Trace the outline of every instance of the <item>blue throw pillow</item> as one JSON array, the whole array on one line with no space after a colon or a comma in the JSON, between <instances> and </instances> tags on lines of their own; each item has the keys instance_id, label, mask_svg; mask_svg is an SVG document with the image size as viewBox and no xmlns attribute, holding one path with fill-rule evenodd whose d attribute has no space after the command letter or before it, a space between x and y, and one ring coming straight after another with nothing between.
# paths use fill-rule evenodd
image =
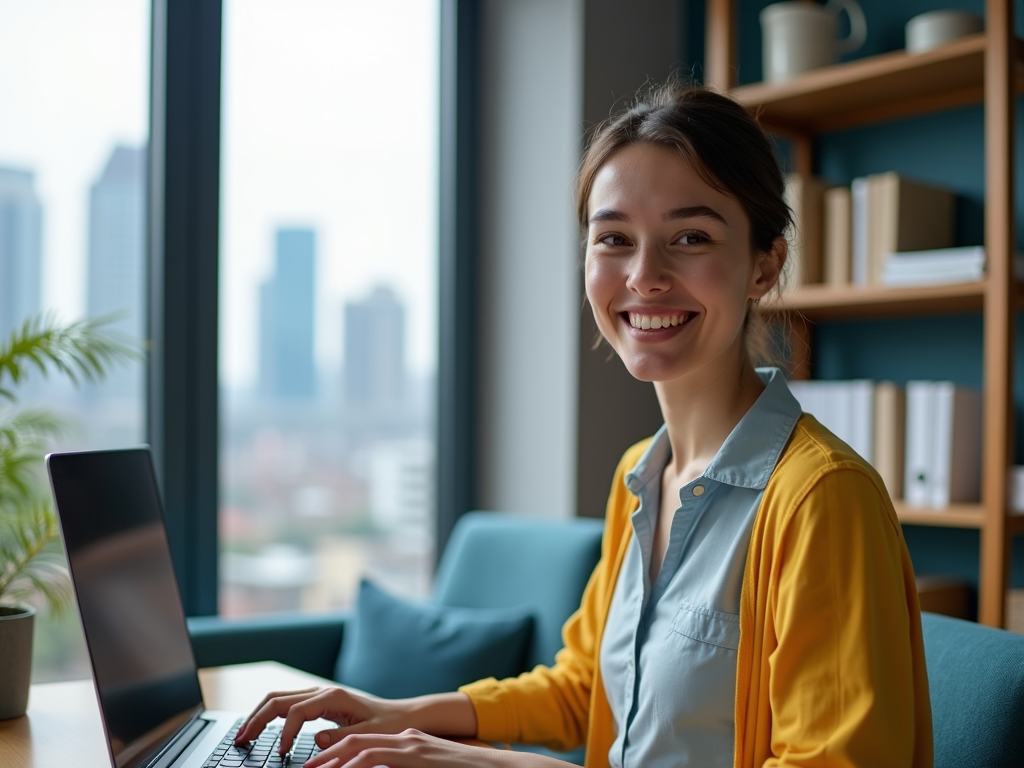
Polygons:
<instances>
[{"instance_id":1,"label":"blue throw pillow","mask_svg":"<svg viewBox=\"0 0 1024 768\"><path fill-rule=\"evenodd\" d=\"M487 677L503 678L516 675L523 671L533 625L533 616L525 609L470 609L406 602L388 594L364 579L360 585L354 620L346 626L335 677L341 683L385 698L403 698L431 693L455 691L459 686Z\"/></svg>"}]
</instances>

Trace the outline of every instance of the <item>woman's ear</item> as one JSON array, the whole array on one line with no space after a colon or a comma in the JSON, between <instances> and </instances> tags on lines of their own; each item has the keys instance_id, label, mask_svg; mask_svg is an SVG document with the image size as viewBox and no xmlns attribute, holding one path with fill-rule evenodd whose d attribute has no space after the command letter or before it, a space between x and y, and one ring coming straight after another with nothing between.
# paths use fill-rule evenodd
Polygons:
<instances>
[{"instance_id":1,"label":"woman's ear","mask_svg":"<svg viewBox=\"0 0 1024 768\"><path fill-rule=\"evenodd\" d=\"M751 278L751 285L750 298L757 300L761 299L773 289L780 279L788 254L788 243L782 235L773 239L769 252L758 255Z\"/></svg>"}]
</instances>

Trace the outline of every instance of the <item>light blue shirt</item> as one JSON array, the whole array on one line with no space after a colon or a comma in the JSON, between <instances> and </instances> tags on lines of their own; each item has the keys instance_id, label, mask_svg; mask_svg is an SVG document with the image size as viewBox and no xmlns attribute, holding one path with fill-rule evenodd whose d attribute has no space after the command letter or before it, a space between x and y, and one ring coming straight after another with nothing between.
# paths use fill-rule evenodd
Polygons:
<instances>
[{"instance_id":1,"label":"light blue shirt","mask_svg":"<svg viewBox=\"0 0 1024 768\"><path fill-rule=\"evenodd\" d=\"M600 650L601 670L617 733L608 758L612 768L732 767L733 763L735 688L741 587L752 525L767 481L802 411L778 369L757 370L767 388L733 430L703 474L680 489L662 568L653 586L649 578L654 529L660 504L661 474L672 454L667 432L663 426L634 469L624 477L628 489L640 499L640 507L631 517L634 531L613 596Z\"/></svg>"}]
</instances>

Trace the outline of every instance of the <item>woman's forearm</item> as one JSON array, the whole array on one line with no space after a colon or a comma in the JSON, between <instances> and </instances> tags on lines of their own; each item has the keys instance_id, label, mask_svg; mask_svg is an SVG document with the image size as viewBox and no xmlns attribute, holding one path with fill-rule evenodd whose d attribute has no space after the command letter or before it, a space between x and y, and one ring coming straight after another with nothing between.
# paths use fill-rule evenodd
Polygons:
<instances>
[{"instance_id":1,"label":"woman's forearm","mask_svg":"<svg viewBox=\"0 0 1024 768\"><path fill-rule=\"evenodd\" d=\"M451 693L431 694L404 700L401 704L406 711L410 727L421 731L439 736L473 738L477 737L478 727L475 709L468 695L459 692Z\"/></svg>"}]
</instances>

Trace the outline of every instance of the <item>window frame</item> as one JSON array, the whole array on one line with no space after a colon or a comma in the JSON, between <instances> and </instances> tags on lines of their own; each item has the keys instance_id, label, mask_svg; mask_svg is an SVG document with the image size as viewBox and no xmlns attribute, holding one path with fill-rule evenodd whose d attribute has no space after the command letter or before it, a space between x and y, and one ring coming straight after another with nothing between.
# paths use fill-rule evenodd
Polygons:
<instances>
[{"instance_id":1,"label":"window frame","mask_svg":"<svg viewBox=\"0 0 1024 768\"><path fill-rule=\"evenodd\" d=\"M147 434L163 496L166 522L186 615L215 615L218 611L219 410L218 389L218 336L222 42L223 8L221 0L152 0L150 140L147 221L150 354L147 369ZM476 490L475 315L477 240L476 229L479 0L440 0L439 333L435 442L437 449L435 484L436 552L442 551L457 518L474 507Z\"/></svg>"}]
</instances>

